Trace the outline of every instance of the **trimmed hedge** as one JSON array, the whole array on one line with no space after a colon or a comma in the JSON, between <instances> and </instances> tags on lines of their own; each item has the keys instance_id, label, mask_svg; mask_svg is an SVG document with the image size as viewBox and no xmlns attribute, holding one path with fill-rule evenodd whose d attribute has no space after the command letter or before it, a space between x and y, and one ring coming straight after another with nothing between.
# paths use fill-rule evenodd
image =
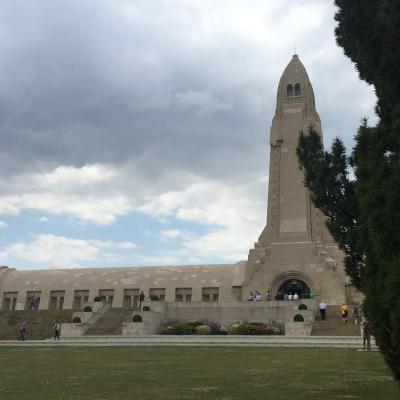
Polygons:
<instances>
[{"instance_id":1,"label":"trimmed hedge","mask_svg":"<svg viewBox=\"0 0 400 400\"><path fill-rule=\"evenodd\" d=\"M307 310L308 308L306 304L301 303L298 307L298 310Z\"/></svg>"},{"instance_id":2,"label":"trimmed hedge","mask_svg":"<svg viewBox=\"0 0 400 400\"><path fill-rule=\"evenodd\" d=\"M80 317L74 317L72 321L74 323L81 323L82 322Z\"/></svg>"},{"instance_id":3,"label":"trimmed hedge","mask_svg":"<svg viewBox=\"0 0 400 400\"><path fill-rule=\"evenodd\" d=\"M294 317L294 322L304 322L304 319L303 315L299 314L296 314Z\"/></svg>"},{"instance_id":4,"label":"trimmed hedge","mask_svg":"<svg viewBox=\"0 0 400 400\"><path fill-rule=\"evenodd\" d=\"M282 333L279 327L265 324L264 323L256 322L257 323L234 324L232 325L230 330L231 334L236 335L278 335L282 334Z\"/></svg>"},{"instance_id":5,"label":"trimmed hedge","mask_svg":"<svg viewBox=\"0 0 400 400\"><path fill-rule=\"evenodd\" d=\"M135 314L134 316L133 314L132 321L133 322L138 323L142 322L142 318L139 314Z\"/></svg>"},{"instance_id":6,"label":"trimmed hedge","mask_svg":"<svg viewBox=\"0 0 400 400\"><path fill-rule=\"evenodd\" d=\"M211 332L211 328L209 326L205 325L200 325L195 328L195 330L196 334L201 335L209 335Z\"/></svg>"},{"instance_id":7,"label":"trimmed hedge","mask_svg":"<svg viewBox=\"0 0 400 400\"><path fill-rule=\"evenodd\" d=\"M85 306L83 311L86 312L92 312L92 307L90 306Z\"/></svg>"}]
</instances>

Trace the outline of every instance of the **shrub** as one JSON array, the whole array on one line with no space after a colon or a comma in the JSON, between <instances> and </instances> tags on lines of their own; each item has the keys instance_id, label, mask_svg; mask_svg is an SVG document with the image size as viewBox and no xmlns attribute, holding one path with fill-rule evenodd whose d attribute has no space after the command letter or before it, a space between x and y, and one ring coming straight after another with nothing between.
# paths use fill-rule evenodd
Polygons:
<instances>
[{"instance_id":1,"label":"shrub","mask_svg":"<svg viewBox=\"0 0 400 400\"><path fill-rule=\"evenodd\" d=\"M230 329L230 333L234 335L240 334L239 333L239 329L241 325L239 324L235 324L231 325Z\"/></svg>"},{"instance_id":2,"label":"shrub","mask_svg":"<svg viewBox=\"0 0 400 400\"><path fill-rule=\"evenodd\" d=\"M94 302L101 302L102 301L100 297L98 296L97 295L94 299Z\"/></svg>"},{"instance_id":3,"label":"shrub","mask_svg":"<svg viewBox=\"0 0 400 400\"><path fill-rule=\"evenodd\" d=\"M298 310L307 310L308 308L306 304L301 303L298 307Z\"/></svg>"},{"instance_id":4,"label":"shrub","mask_svg":"<svg viewBox=\"0 0 400 400\"><path fill-rule=\"evenodd\" d=\"M72 322L75 323L81 323L82 322L80 317L74 317Z\"/></svg>"},{"instance_id":5,"label":"shrub","mask_svg":"<svg viewBox=\"0 0 400 400\"><path fill-rule=\"evenodd\" d=\"M280 328L276 326L271 327L273 328L273 333L271 334L276 335L281 335L282 333Z\"/></svg>"},{"instance_id":6,"label":"shrub","mask_svg":"<svg viewBox=\"0 0 400 400\"><path fill-rule=\"evenodd\" d=\"M151 294L153 295L150 295L150 300L153 301L159 301L160 299L161 298L157 295L155 294Z\"/></svg>"},{"instance_id":7,"label":"shrub","mask_svg":"<svg viewBox=\"0 0 400 400\"><path fill-rule=\"evenodd\" d=\"M262 322L250 322L247 324L260 327L265 328L266 328L266 324Z\"/></svg>"},{"instance_id":8,"label":"shrub","mask_svg":"<svg viewBox=\"0 0 400 400\"><path fill-rule=\"evenodd\" d=\"M142 310L145 311L150 311L150 307L148 306L143 306Z\"/></svg>"},{"instance_id":9,"label":"shrub","mask_svg":"<svg viewBox=\"0 0 400 400\"><path fill-rule=\"evenodd\" d=\"M195 327L189 325L185 323L177 323L173 328L173 333L171 334L180 335L190 335L195 333Z\"/></svg>"},{"instance_id":10,"label":"shrub","mask_svg":"<svg viewBox=\"0 0 400 400\"><path fill-rule=\"evenodd\" d=\"M135 314L134 316L133 314L132 321L136 323L137 321L137 323L142 322L142 318L139 314Z\"/></svg>"},{"instance_id":11,"label":"shrub","mask_svg":"<svg viewBox=\"0 0 400 400\"><path fill-rule=\"evenodd\" d=\"M260 326L248 324L243 324L245 325L241 325L239 329L239 334L244 335L264 335L267 333L266 332L265 328Z\"/></svg>"},{"instance_id":12,"label":"shrub","mask_svg":"<svg viewBox=\"0 0 400 400\"><path fill-rule=\"evenodd\" d=\"M294 317L294 322L304 322L304 319L303 315L299 314L296 314Z\"/></svg>"},{"instance_id":13,"label":"shrub","mask_svg":"<svg viewBox=\"0 0 400 400\"><path fill-rule=\"evenodd\" d=\"M92 307L90 306L85 306L83 311L86 312L92 312Z\"/></svg>"},{"instance_id":14,"label":"shrub","mask_svg":"<svg viewBox=\"0 0 400 400\"><path fill-rule=\"evenodd\" d=\"M209 326L205 325L200 325L196 327L195 326L195 330L196 334L201 335L209 335L211 332L211 328Z\"/></svg>"},{"instance_id":15,"label":"shrub","mask_svg":"<svg viewBox=\"0 0 400 400\"><path fill-rule=\"evenodd\" d=\"M186 324L194 329L199 326L204 325L206 325L203 322L199 321L194 321L192 322L187 322Z\"/></svg>"}]
</instances>

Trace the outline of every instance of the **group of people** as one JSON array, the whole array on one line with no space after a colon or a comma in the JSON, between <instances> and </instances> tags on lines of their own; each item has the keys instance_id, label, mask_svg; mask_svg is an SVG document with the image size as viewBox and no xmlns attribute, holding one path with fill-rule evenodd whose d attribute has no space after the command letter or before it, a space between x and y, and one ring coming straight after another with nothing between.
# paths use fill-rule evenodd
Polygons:
<instances>
[{"instance_id":1,"label":"group of people","mask_svg":"<svg viewBox=\"0 0 400 400\"><path fill-rule=\"evenodd\" d=\"M362 330L363 342L363 347L361 350L371 350L370 339L370 323L366 318L362 319L361 308L357 305L355 305L352 311L352 315L354 320L354 324L357 326L361 326ZM343 303L339 309L340 314L343 324L347 324L349 316L349 308L347 304ZM319 304L320 315L322 320L326 320L326 311L327 305L323 300Z\"/></svg>"},{"instance_id":2,"label":"group of people","mask_svg":"<svg viewBox=\"0 0 400 400\"><path fill-rule=\"evenodd\" d=\"M247 297L247 301L251 302L252 301L260 301L262 300L262 296L260 292L258 290L254 293L251 291L250 291L248 296ZM272 301L273 299L271 293L270 295L270 291L268 291L266 298L267 301Z\"/></svg>"},{"instance_id":3,"label":"group of people","mask_svg":"<svg viewBox=\"0 0 400 400\"><path fill-rule=\"evenodd\" d=\"M21 319L18 324L18 340L21 341L25 341L26 337L26 333L27 327L26 321L23 319ZM61 322L57 319L54 323L53 327L54 331L54 339L56 340L60 340L61 330Z\"/></svg>"}]
</instances>

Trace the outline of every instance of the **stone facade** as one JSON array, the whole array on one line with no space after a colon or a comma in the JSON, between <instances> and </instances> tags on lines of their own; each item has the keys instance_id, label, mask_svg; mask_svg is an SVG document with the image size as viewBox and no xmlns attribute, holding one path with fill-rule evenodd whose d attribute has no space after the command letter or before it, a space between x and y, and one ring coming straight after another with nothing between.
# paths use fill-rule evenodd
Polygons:
<instances>
[{"instance_id":1,"label":"stone facade","mask_svg":"<svg viewBox=\"0 0 400 400\"><path fill-rule=\"evenodd\" d=\"M324 299L328 304L338 304L346 301L346 295L350 293L352 302L358 301L358 295L347 284L342 261L343 256L324 226L324 216L312 204L308 190L304 187L295 152L300 130L306 130L311 124L322 135L320 119L316 110L313 89L304 66L295 54L286 68L279 82L276 109L270 132L270 158L267 224L253 248L249 251L248 260L226 265L214 265L88 269L42 270L22 271L0 266L0 303L3 310L22 310L32 308L32 298L37 309L74 309L79 311L85 303L92 302L96 296L116 307L133 308L137 306L139 292L143 290L146 296L157 295L165 304L165 317L181 315L183 319L198 319L212 316L222 321L267 316L260 305L254 308L243 307L243 302L250 291L260 291L264 301L268 292L274 300L296 291L301 295L307 295L311 292L318 298ZM274 301L268 302L270 318L281 307Z\"/></svg>"}]
</instances>

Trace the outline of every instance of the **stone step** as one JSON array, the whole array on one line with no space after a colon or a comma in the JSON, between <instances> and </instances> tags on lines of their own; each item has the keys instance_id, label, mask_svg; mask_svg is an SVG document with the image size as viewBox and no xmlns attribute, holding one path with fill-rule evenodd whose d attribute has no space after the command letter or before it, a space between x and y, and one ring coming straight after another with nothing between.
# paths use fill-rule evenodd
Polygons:
<instances>
[{"instance_id":1,"label":"stone step","mask_svg":"<svg viewBox=\"0 0 400 400\"><path fill-rule=\"evenodd\" d=\"M120 308L110 308L86 331L85 335L122 335L122 323L126 321L131 316L131 311Z\"/></svg>"},{"instance_id":2,"label":"stone step","mask_svg":"<svg viewBox=\"0 0 400 400\"><path fill-rule=\"evenodd\" d=\"M352 307L349 307L350 312L349 314L348 323L344 324L340 315L339 309L340 305L331 305L327 307L326 314L326 319L322 320L319 311L316 317L311 335L314 336L336 336L360 336L361 332L360 327L354 324L354 320L351 314Z\"/></svg>"}]
</instances>

